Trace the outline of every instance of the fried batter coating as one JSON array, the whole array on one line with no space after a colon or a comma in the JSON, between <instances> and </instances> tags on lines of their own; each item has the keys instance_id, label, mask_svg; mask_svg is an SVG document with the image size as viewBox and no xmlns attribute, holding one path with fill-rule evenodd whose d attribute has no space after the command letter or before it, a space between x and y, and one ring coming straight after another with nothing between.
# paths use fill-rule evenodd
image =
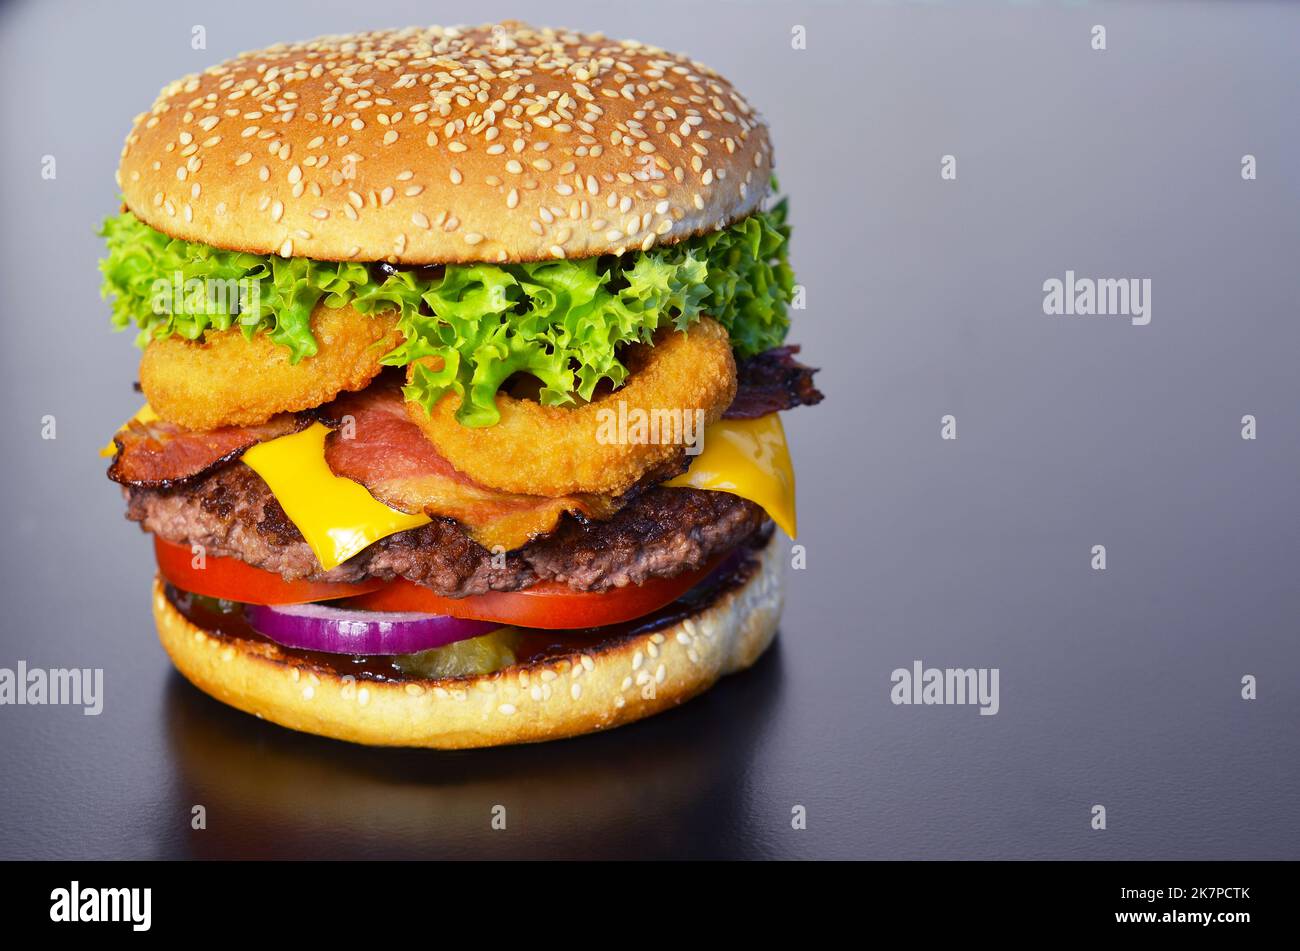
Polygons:
<instances>
[{"instance_id":1,"label":"fried batter coating","mask_svg":"<svg viewBox=\"0 0 1300 951\"><path fill-rule=\"evenodd\" d=\"M683 436L702 438L703 426L719 419L736 394L736 368L727 330L711 318L702 318L685 333L669 329L659 332L654 345L633 347L624 360L630 372L624 386L577 407L552 407L499 392L496 399L501 421L490 427L470 428L455 419L461 398L449 393L428 414L417 402L406 403L407 413L448 462L481 485L508 492L555 497L578 493L621 494L653 472L667 478L679 472L686 455Z\"/></svg>"},{"instance_id":2,"label":"fried batter coating","mask_svg":"<svg viewBox=\"0 0 1300 951\"><path fill-rule=\"evenodd\" d=\"M260 333L247 340L238 329L208 333L202 342L173 337L149 343L140 363L140 384L149 403L162 419L195 430L208 430L222 426L259 424L278 413L309 409L333 399L339 392L360 390L381 371L380 359L400 342L396 314L362 315L349 306L334 308L319 304L312 313L312 330L318 345L318 353L291 365L289 350Z\"/></svg>"}]
</instances>

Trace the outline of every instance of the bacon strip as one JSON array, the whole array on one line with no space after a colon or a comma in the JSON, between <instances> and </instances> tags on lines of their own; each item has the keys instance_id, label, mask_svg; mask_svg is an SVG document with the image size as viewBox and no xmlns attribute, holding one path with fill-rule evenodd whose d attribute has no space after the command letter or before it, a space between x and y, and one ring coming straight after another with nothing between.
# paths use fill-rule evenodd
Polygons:
<instances>
[{"instance_id":1,"label":"bacon strip","mask_svg":"<svg viewBox=\"0 0 1300 951\"><path fill-rule=\"evenodd\" d=\"M107 473L110 479L126 485L143 488L168 488L188 482L236 459L256 444L299 431L312 422L309 414L281 414L262 424L244 427L224 427L207 431L192 431L160 419L145 423L133 419L113 438L117 449Z\"/></svg>"},{"instance_id":2,"label":"bacon strip","mask_svg":"<svg viewBox=\"0 0 1300 951\"><path fill-rule=\"evenodd\" d=\"M320 411L336 429L326 439L325 458L334 474L361 483L378 499L399 510L455 519L479 545L514 550L537 536L552 531L563 514L571 511L596 520L608 519L622 504L622 500L597 495L578 495L556 498L507 493L481 486L454 468L408 417L400 387L388 380L379 380L364 391L342 395Z\"/></svg>"},{"instance_id":3,"label":"bacon strip","mask_svg":"<svg viewBox=\"0 0 1300 951\"><path fill-rule=\"evenodd\" d=\"M786 345L748 358L737 365L738 388L735 398L723 415L723 419L751 419L803 405L813 405L823 400L823 395L814 385L813 376L818 370L802 364L793 357L800 351L799 345Z\"/></svg>"}]
</instances>

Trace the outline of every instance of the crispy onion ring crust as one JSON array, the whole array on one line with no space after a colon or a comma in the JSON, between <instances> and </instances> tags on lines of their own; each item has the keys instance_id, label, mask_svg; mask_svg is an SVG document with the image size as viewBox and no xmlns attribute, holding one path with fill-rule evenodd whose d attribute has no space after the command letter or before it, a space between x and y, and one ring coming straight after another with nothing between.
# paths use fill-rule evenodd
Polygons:
<instances>
[{"instance_id":1,"label":"crispy onion ring crust","mask_svg":"<svg viewBox=\"0 0 1300 951\"><path fill-rule=\"evenodd\" d=\"M653 346L637 346L625 358L630 373L624 386L578 407L550 407L499 392L496 398L501 420L495 426L468 428L454 418L461 399L453 392L439 401L428 415L417 402L406 403L408 414L447 461L479 484L502 491L556 497L578 493L621 494L654 471L674 475L686 456L679 429L671 442L661 426L659 443L609 440L611 415L620 413L620 401L632 419L636 411L674 415L677 420L702 409L706 425L719 419L736 394L736 368L727 331L715 321L704 316L684 334L670 328L660 332Z\"/></svg>"},{"instance_id":2,"label":"crispy onion ring crust","mask_svg":"<svg viewBox=\"0 0 1300 951\"><path fill-rule=\"evenodd\" d=\"M396 314L362 315L349 306L332 308L319 303L312 314L312 330L319 347L317 354L291 365L288 350L260 332L247 340L239 329L208 333L202 342L173 337L149 343L140 363L140 384L150 405L163 419L197 431L262 423L278 413L311 409L332 399L341 392L360 390L381 371L380 358L400 342Z\"/></svg>"}]
</instances>

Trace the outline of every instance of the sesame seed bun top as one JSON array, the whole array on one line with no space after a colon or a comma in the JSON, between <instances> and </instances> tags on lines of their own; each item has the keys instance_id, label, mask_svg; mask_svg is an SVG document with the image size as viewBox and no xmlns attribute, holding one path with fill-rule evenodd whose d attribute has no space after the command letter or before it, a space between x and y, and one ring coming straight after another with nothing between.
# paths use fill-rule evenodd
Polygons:
<instances>
[{"instance_id":1,"label":"sesame seed bun top","mask_svg":"<svg viewBox=\"0 0 1300 951\"><path fill-rule=\"evenodd\" d=\"M331 260L381 260L409 264L573 258L652 247L721 226L756 209L767 191L773 158L766 128L731 83L698 62L643 44L507 22L476 27L411 29L329 37L252 52L167 85L150 111L138 116L124 146L117 180L130 210L157 231L223 248Z\"/></svg>"}]
</instances>

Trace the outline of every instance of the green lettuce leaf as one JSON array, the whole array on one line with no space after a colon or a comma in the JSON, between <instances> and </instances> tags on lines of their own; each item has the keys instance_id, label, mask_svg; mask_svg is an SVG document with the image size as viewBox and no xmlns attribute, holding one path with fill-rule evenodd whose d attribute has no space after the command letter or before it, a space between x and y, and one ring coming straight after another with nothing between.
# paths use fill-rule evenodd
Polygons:
<instances>
[{"instance_id":1,"label":"green lettuce leaf","mask_svg":"<svg viewBox=\"0 0 1300 951\"><path fill-rule=\"evenodd\" d=\"M786 334L793 279L787 256L789 234L785 201L724 228L671 245L619 256L500 265L450 265L432 279L414 270L383 273L366 265L233 252L168 237L126 212L106 220L101 230L109 252L101 262L104 297L111 297L115 327L137 326L139 344L176 335L194 341L208 331L238 327L248 337L261 332L289 350L293 363L318 352L309 319L319 301L332 308L349 304L364 314L398 312L403 342L383 358L385 364L403 366L428 357L442 358L439 369L418 365L405 394L429 409L449 391L461 396L460 421L469 426L493 425L499 418L494 399L499 387L515 372L531 374L541 382L540 399L544 405L563 405L590 398L602 380L619 386L628 374L617 353L626 344L649 341L662 325L684 330L705 313L728 328L735 351L742 358L781 344Z\"/></svg>"}]
</instances>

